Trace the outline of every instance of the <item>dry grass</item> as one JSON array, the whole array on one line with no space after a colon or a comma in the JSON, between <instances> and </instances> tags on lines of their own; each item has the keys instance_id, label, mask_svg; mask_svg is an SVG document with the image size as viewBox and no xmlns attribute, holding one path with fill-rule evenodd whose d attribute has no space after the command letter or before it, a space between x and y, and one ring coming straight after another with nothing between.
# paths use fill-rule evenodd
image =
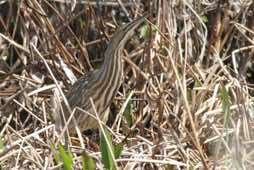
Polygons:
<instances>
[{"instance_id":1,"label":"dry grass","mask_svg":"<svg viewBox=\"0 0 254 170\"><path fill-rule=\"evenodd\" d=\"M108 124L115 144L123 142L124 146L121 156L116 159L118 169L254 169L254 129L253 92L254 22L254 4L252 0L218 1L170 1L165 0L145 2L121 0L96 3L95 1L71 1L67 3L63 0L42 1L32 0L22 0L14 1L2 0L0 4L0 135L0 169L55 169L62 167L62 163L57 163L54 158L58 151L54 148L59 141L52 118L54 111L54 101L61 100L59 90L67 91L73 82L92 68L98 68L103 60L103 55L108 41L118 27L122 24L140 16L145 12L149 14L147 27L142 27L144 35L137 33L128 44L124 53L125 68L123 84L111 107L111 116ZM81 155L84 150L95 160L97 169L103 169L100 152L97 142L98 138L98 131L92 133L80 134L78 138L73 137L69 144L74 161L73 169L81 169L82 164Z\"/></svg>"}]
</instances>

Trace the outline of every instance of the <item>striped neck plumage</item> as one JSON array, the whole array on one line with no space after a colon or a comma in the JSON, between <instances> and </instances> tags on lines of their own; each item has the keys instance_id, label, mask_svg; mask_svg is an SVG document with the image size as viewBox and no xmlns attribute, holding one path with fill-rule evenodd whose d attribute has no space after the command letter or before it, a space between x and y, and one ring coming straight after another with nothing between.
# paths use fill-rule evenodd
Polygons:
<instances>
[{"instance_id":1,"label":"striped neck plumage","mask_svg":"<svg viewBox=\"0 0 254 170\"><path fill-rule=\"evenodd\" d=\"M122 52L125 45L132 35L133 35L136 28L145 21L145 18L141 18L139 19L134 21L124 26L116 32L109 43L109 44L105 53L104 63L103 64L100 70L98 75L101 86L100 96L105 96L105 98L104 103L101 103L101 105L108 107L113 98L116 94L121 84L122 75L123 69L122 56Z\"/></svg>"},{"instance_id":2,"label":"striped neck plumage","mask_svg":"<svg viewBox=\"0 0 254 170\"><path fill-rule=\"evenodd\" d=\"M111 67L117 67L118 63L120 65L122 65L121 58L122 60L122 52L125 45L132 35L133 35L136 28L146 20L143 17L130 23L124 26L117 31L114 35L109 43L109 44L105 53L104 63L103 64L101 68L102 70L102 74L108 71L114 69ZM120 69L123 66L119 66Z\"/></svg>"}]
</instances>

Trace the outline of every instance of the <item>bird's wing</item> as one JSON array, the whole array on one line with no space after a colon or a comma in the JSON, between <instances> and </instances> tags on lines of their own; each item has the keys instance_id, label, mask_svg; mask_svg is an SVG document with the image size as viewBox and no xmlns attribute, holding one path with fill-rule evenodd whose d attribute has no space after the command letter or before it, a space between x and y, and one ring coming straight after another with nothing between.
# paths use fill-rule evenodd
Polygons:
<instances>
[{"instance_id":1,"label":"bird's wing","mask_svg":"<svg viewBox=\"0 0 254 170\"><path fill-rule=\"evenodd\" d=\"M69 88L67 95L66 93L66 97L68 101L71 108L72 109L76 106L81 106L79 107L83 108L81 104L86 102L83 102L83 100L89 100L90 95L91 95L89 91L86 89L90 89L87 87L90 86L91 78L95 71L90 71L87 73L75 82L70 89Z\"/></svg>"}]
</instances>

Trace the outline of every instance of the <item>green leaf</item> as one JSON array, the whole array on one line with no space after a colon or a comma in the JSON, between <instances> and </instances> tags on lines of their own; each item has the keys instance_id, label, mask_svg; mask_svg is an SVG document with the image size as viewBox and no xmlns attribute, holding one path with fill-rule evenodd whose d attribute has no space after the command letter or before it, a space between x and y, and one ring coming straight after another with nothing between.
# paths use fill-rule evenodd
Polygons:
<instances>
[{"instance_id":1,"label":"green leaf","mask_svg":"<svg viewBox=\"0 0 254 170\"><path fill-rule=\"evenodd\" d=\"M72 170L72 168L73 162L71 152L70 154L67 150L66 152L64 148L60 143L58 146L58 147L61 159L63 161L64 169L67 170Z\"/></svg>"},{"instance_id":2,"label":"green leaf","mask_svg":"<svg viewBox=\"0 0 254 170\"><path fill-rule=\"evenodd\" d=\"M222 111L224 114L224 127L227 127L228 125L229 120L230 116L230 112L229 109L230 111L231 100L229 95L225 87L222 85L220 90L220 94L222 105Z\"/></svg>"},{"instance_id":3,"label":"green leaf","mask_svg":"<svg viewBox=\"0 0 254 170\"><path fill-rule=\"evenodd\" d=\"M200 80L198 78L197 80L196 78L194 87L202 87L202 84Z\"/></svg>"},{"instance_id":4,"label":"green leaf","mask_svg":"<svg viewBox=\"0 0 254 170\"><path fill-rule=\"evenodd\" d=\"M147 24L143 26L140 28L140 38L147 38L148 36L148 28Z\"/></svg>"},{"instance_id":5,"label":"green leaf","mask_svg":"<svg viewBox=\"0 0 254 170\"><path fill-rule=\"evenodd\" d=\"M93 160L91 156L90 157L87 153L83 153L82 158L82 169L85 170L94 170L95 168L94 160Z\"/></svg>"},{"instance_id":6,"label":"green leaf","mask_svg":"<svg viewBox=\"0 0 254 170\"><path fill-rule=\"evenodd\" d=\"M194 169L193 165L189 165L188 170L194 170Z\"/></svg>"},{"instance_id":7,"label":"green leaf","mask_svg":"<svg viewBox=\"0 0 254 170\"><path fill-rule=\"evenodd\" d=\"M192 102L192 98L193 94L191 93L195 92L191 89L189 87L187 90L187 99L191 104Z\"/></svg>"},{"instance_id":8,"label":"green leaf","mask_svg":"<svg viewBox=\"0 0 254 170\"><path fill-rule=\"evenodd\" d=\"M151 26L151 30L152 29L150 32L149 26L150 25L146 24L140 28L140 38L148 39L150 36L150 34L157 31L157 28L155 26Z\"/></svg>"},{"instance_id":9,"label":"green leaf","mask_svg":"<svg viewBox=\"0 0 254 170\"><path fill-rule=\"evenodd\" d=\"M208 17L204 15L201 17L201 18L204 23L207 23L208 21Z\"/></svg>"},{"instance_id":10,"label":"green leaf","mask_svg":"<svg viewBox=\"0 0 254 170\"><path fill-rule=\"evenodd\" d=\"M165 170L174 170L174 166L172 165L165 165Z\"/></svg>"},{"instance_id":11,"label":"green leaf","mask_svg":"<svg viewBox=\"0 0 254 170\"><path fill-rule=\"evenodd\" d=\"M0 137L0 151L4 149L4 142L1 136Z\"/></svg>"},{"instance_id":12,"label":"green leaf","mask_svg":"<svg viewBox=\"0 0 254 170\"><path fill-rule=\"evenodd\" d=\"M132 116L132 112L133 112L132 108L132 104L131 101L129 101L124 111L123 116L125 117L129 127L131 127L133 123Z\"/></svg>"},{"instance_id":13,"label":"green leaf","mask_svg":"<svg viewBox=\"0 0 254 170\"><path fill-rule=\"evenodd\" d=\"M55 146L52 144L50 146L52 154L53 152L54 159L57 164L60 162L60 158L58 154L57 154L55 150Z\"/></svg>"},{"instance_id":14,"label":"green leaf","mask_svg":"<svg viewBox=\"0 0 254 170\"><path fill-rule=\"evenodd\" d=\"M101 129L105 132L104 134L101 130L100 139L100 148L102 157L102 161L104 165L105 169L115 170L116 168L116 163L114 161L114 154L113 156L112 152L114 149L112 143L112 138L110 134L107 130L108 129L105 128Z\"/></svg>"},{"instance_id":15,"label":"green leaf","mask_svg":"<svg viewBox=\"0 0 254 170\"><path fill-rule=\"evenodd\" d=\"M119 158L123 150L123 143L120 143L115 146L114 147L114 152L115 158Z\"/></svg>"}]
</instances>

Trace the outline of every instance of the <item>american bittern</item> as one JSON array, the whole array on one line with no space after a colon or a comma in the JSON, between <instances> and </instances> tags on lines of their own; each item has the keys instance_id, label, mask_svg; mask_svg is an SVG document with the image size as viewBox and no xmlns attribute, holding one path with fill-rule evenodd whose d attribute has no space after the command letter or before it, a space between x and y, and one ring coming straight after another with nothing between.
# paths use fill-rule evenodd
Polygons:
<instances>
[{"instance_id":1,"label":"american bittern","mask_svg":"<svg viewBox=\"0 0 254 170\"><path fill-rule=\"evenodd\" d=\"M95 108L99 116L102 121L106 122L108 118L108 109L112 101L120 87L123 72L122 53L124 46L128 40L133 34L136 28L140 25L145 21L144 17L139 19L132 22L121 28L115 33L108 46L105 52L104 62L100 69L89 72L84 76L79 79L71 88L68 92L66 97L72 110L76 106L94 115L95 113L91 103L90 98L93 100ZM98 125L97 121L92 117L82 111L76 110L74 117L81 131L88 129L97 127ZM68 126L68 128L70 133L75 133L75 125L72 120ZM67 110L64 104L62 104L64 107L64 112L65 120L68 120L70 114Z\"/></svg>"}]
</instances>

